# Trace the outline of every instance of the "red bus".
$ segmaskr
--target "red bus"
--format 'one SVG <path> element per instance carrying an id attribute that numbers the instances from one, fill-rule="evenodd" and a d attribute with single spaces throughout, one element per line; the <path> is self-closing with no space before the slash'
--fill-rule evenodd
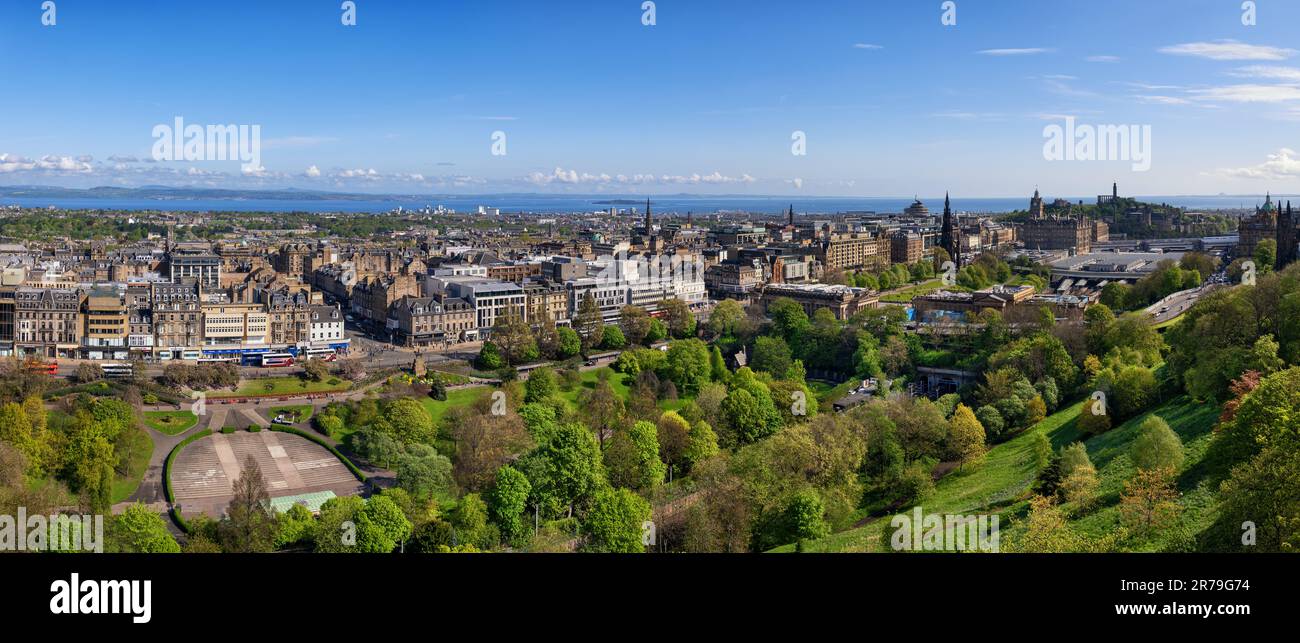
<path id="1" fill-rule="evenodd" d="M 58 365 L 57 360 L 44 361 L 39 359 L 28 359 L 24 365 L 25 371 L 37 373 L 44 373 L 53 376 L 58 375 Z"/>
<path id="2" fill-rule="evenodd" d="M 269 353 L 262 355 L 262 367 L 282 367 L 293 366 L 295 362 L 294 355 L 287 353 Z"/>

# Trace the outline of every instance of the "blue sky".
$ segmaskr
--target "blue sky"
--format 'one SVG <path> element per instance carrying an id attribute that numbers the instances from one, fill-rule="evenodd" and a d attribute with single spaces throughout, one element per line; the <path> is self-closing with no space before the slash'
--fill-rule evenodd
<path id="1" fill-rule="evenodd" d="M 1049 195 L 1097 194 L 1117 180 L 1126 194 L 1300 192 L 1300 56 L 1293 26 L 1300 23 L 1300 2 L 1257 0 L 1257 25 L 1243 26 L 1241 0 L 1062 0 L 1058 1 L 956 0 L 957 25 L 943 26 L 941 0 L 752 0 L 657 0 L 655 26 L 643 26 L 641 0 L 533 1 L 357 0 L 357 26 L 342 26 L 340 0 L 144 1 L 56 0 L 57 25 L 42 26 L 39 0 L 10 0 L 0 7 L 0 184 L 279 187 L 402 193 L 554 192 L 628 194 L 703 193 L 895 196 L 952 192 L 973 197 L 1022 195 L 1039 186 Z M 246 172 L 232 161 L 150 162 L 154 126 L 181 117 L 189 124 L 255 124 L 261 126 L 261 168 Z M 1126 161 L 1047 161 L 1043 155 L 1044 128 L 1070 115 L 1082 124 L 1151 126 L 1151 170 L 1136 173 Z M 791 154 L 791 136 L 806 133 L 807 155 Z M 506 155 L 491 154 L 495 131 L 506 133 Z"/>

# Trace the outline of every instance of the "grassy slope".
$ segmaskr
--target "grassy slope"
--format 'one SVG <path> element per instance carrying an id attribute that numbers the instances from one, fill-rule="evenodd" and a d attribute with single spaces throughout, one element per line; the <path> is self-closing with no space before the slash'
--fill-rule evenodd
<path id="1" fill-rule="evenodd" d="M 196 425 L 198 421 L 198 417 L 190 411 L 149 411 L 143 413 L 143 421 L 149 427 L 161 433 L 174 436 L 183 433 Z"/>
<path id="2" fill-rule="evenodd" d="M 1211 480 L 1220 473 L 1203 460 L 1212 438 L 1211 431 L 1220 411 L 1217 405 L 1197 403 L 1183 396 L 1129 420 L 1113 430 L 1084 442 L 1100 476 L 1100 500 L 1094 510 L 1072 521 L 1072 526 L 1084 534 L 1096 537 L 1112 532 L 1118 527 L 1118 499 L 1124 483 L 1134 472 L 1127 451 L 1142 422 L 1151 414 L 1163 417 L 1184 443 L 1185 459 L 1178 482 L 1186 524 L 1195 533 L 1213 522 Z M 1015 535 L 1018 519 L 1027 509 L 1026 499 L 1035 476 L 1032 443 L 1035 433 L 1046 433 L 1055 449 L 1081 439 L 1075 421 L 1085 404 L 1081 402 L 1060 410 L 1034 427 L 991 449 L 983 466 L 975 470 L 950 474 L 937 482 L 935 493 L 921 504 L 926 513 L 961 513 L 998 512 L 1003 515 L 1004 532 Z M 861 527 L 837 533 L 806 545 L 806 550 L 814 552 L 880 551 L 881 524 L 878 520 Z M 773 551 L 793 551 L 793 545 L 786 545 Z"/>
<path id="3" fill-rule="evenodd" d="M 111 492 L 111 502 L 115 504 L 124 501 L 134 493 L 142 481 L 147 469 L 153 450 L 153 443 L 152 438 L 145 430 L 137 430 L 135 439 L 138 441 L 128 465 L 129 470 L 126 475 L 114 479 Z"/>

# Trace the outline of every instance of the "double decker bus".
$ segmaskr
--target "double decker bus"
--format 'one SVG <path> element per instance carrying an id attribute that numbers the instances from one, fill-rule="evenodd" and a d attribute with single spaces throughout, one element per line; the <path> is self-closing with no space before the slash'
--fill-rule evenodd
<path id="1" fill-rule="evenodd" d="M 58 364 L 57 360 L 51 360 L 47 361 L 36 358 L 31 358 L 26 360 L 23 367 L 25 371 L 36 373 L 42 373 L 53 376 L 58 375 Z"/>
<path id="2" fill-rule="evenodd" d="M 100 365 L 101 369 L 106 377 L 112 379 L 129 378 L 133 376 L 134 372 L 134 366 L 130 363 L 105 363 Z"/>
<path id="3" fill-rule="evenodd" d="M 312 348 L 306 350 L 306 359 L 323 359 L 324 361 L 331 362 L 337 360 L 337 351 L 332 348 Z"/>
<path id="4" fill-rule="evenodd" d="M 261 356 L 261 367 L 282 367 L 293 366 L 295 362 L 294 355 L 287 353 L 269 353 Z"/>

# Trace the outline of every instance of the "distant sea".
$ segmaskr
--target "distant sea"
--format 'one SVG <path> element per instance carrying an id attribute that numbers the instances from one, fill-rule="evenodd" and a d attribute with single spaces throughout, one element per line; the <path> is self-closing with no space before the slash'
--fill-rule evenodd
<path id="1" fill-rule="evenodd" d="M 347 213 L 382 213 L 401 208 L 412 210 L 441 205 L 461 213 L 475 213 L 479 206 L 498 208 L 504 213 L 526 213 L 549 214 L 594 212 L 616 207 L 622 210 L 642 206 L 645 197 L 615 196 L 484 195 L 480 196 L 378 197 L 371 199 L 258 199 L 176 198 L 158 199 L 130 198 L 18 197 L 0 196 L 0 206 L 14 205 L 37 208 L 50 206 L 71 209 L 102 209 L 135 210 Z M 690 212 L 701 215 L 723 212 L 780 213 L 792 205 L 798 215 L 824 215 L 848 212 L 898 213 L 912 203 L 912 198 L 882 197 L 826 197 L 665 196 L 651 198 L 654 212 L 683 214 Z M 1191 209 L 1222 209 L 1251 207 L 1263 201 L 1264 196 L 1137 196 L 1140 201 L 1168 204 Z M 1028 196 L 1017 198 L 952 198 L 954 211 L 974 213 L 997 213 L 1028 209 Z M 943 197 L 930 197 L 921 199 L 932 212 L 942 212 Z M 1096 196 L 1068 198 L 1074 202 L 1095 203 Z"/>

